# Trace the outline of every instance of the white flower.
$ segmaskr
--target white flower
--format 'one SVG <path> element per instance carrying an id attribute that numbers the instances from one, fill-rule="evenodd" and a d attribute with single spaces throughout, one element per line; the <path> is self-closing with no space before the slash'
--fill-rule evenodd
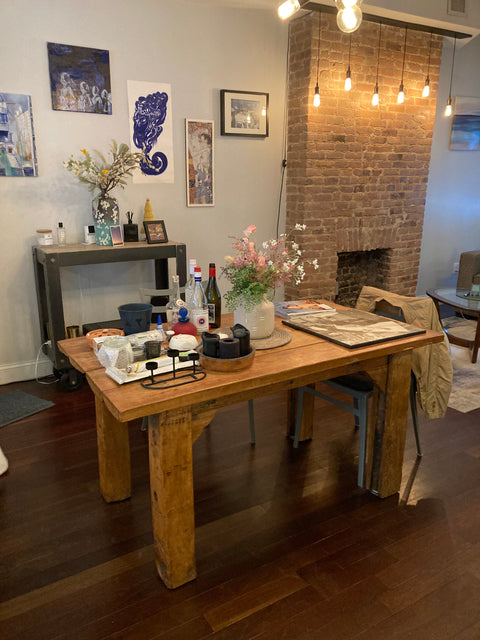
<path id="1" fill-rule="evenodd" d="M 295 230 L 302 231 L 306 229 L 306 224 L 304 224 L 297 223 L 294 228 Z"/>

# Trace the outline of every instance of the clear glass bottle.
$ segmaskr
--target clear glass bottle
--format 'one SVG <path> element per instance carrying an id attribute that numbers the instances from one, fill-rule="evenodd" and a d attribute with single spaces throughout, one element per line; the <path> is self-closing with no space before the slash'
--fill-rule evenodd
<path id="1" fill-rule="evenodd" d="M 63 222 L 59 222 L 57 231 L 58 245 L 61 246 L 66 245 L 66 232 L 64 227 L 63 226 Z"/>
<path id="2" fill-rule="evenodd" d="M 208 306 L 202 284 L 202 276 L 200 267 L 195 267 L 195 284 L 192 303 L 192 321 L 199 333 L 209 330 Z"/>
<path id="3" fill-rule="evenodd" d="M 194 273 L 196 265 L 196 259 L 189 259 L 189 279 L 186 286 L 185 291 L 185 303 L 186 307 L 190 310 L 192 305 L 191 304 L 193 299 L 194 285 L 195 284 L 194 277 Z"/>
<path id="4" fill-rule="evenodd" d="M 215 263 L 209 263 L 209 280 L 205 292 L 206 300 L 208 305 L 209 323 L 210 328 L 218 329 L 221 325 L 221 295 L 216 280 L 216 268 Z"/>
<path id="5" fill-rule="evenodd" d="M 184 305 L 180 295 L 179 275 L 172 275 L 173 292 L 166 306 L 166 313 L 167 325 L 170 330 L 173 326 L 178 320 L 178 315 L 179 307 Z"/>

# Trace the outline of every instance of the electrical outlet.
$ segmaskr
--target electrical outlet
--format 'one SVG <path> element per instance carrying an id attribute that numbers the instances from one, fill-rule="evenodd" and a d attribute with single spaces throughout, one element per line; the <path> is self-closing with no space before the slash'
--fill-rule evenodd
<path id="1" fill-rule="evenodd" d="M 45 343 L 47 346 L 51 347 L 51 340 L 47 340 Z"/>
<path id="2" fill-rule="evenodd" d="M 458 273 L 459 271 L 459 262 L 454 262 L 453 265 L 453 269 L 452 273 Z"/>

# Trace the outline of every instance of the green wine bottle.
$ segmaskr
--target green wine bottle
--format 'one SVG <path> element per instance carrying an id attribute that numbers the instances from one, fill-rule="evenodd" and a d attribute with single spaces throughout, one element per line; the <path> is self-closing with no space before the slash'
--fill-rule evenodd
<path id="1" fill-rule="evenodd" d="M 221 327 L 221 295 L 216 280 L 216 268 L 215 263 L 209 263 L 209 278 L 205 293 L 206 300 L 207 300 L 209 316 L 209 325 L 210 329 L 217 329 Z"/>

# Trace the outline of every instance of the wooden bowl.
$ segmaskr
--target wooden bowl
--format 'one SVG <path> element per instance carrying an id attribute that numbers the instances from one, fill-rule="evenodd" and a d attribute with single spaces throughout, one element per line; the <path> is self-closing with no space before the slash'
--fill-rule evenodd
<path id="1" fill-rule="evenodd" d="M 204 369 L 219 372 L 232 372 L 246 369 L 252 366 L 255 353 L 255 348 L 251 346 L 251 350 L 248 355 L 236 358 L 225 359 L 215 358 L 209 356 L 205 356 L 202 351 L 202 345 L 199 345 L 196 350 L 199 354 L 200 358 L 199 359 L 201 365 Z"/>
<path id="2" fill-rule="evenodd" d="M 103 329 L 96 329 L 91 331 L 87 333 L 85 337 L 86 337 L 90 347 L 93 349 L 94 345 L 93 339 L 95 338 L 111 336 L 124 336 L 124 331 L 119 329 L 113 328 L 105 328 Z"/>

